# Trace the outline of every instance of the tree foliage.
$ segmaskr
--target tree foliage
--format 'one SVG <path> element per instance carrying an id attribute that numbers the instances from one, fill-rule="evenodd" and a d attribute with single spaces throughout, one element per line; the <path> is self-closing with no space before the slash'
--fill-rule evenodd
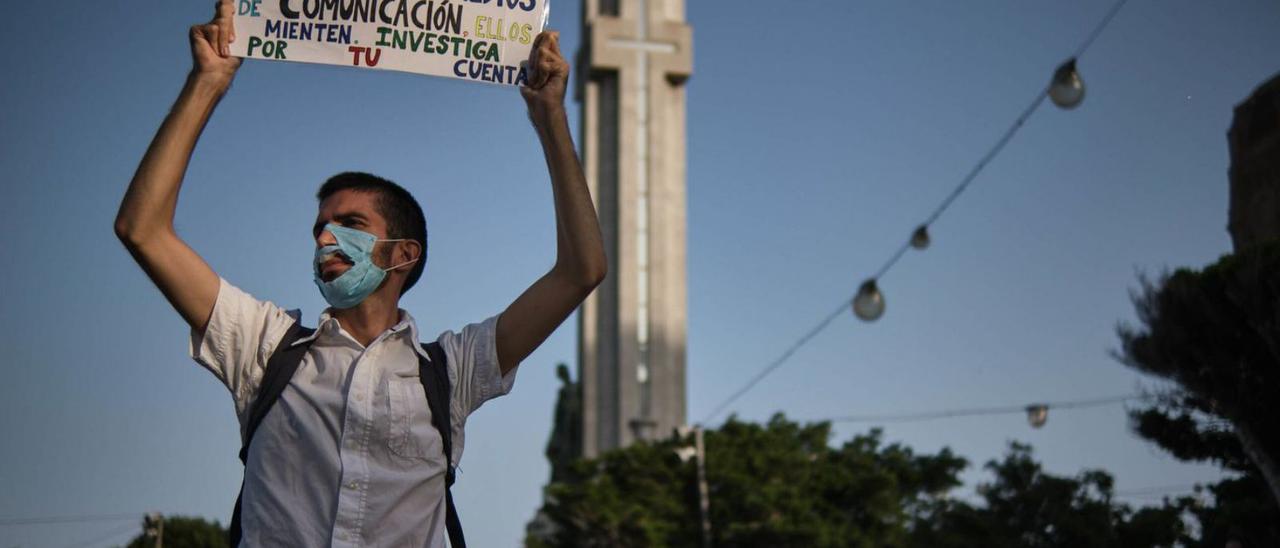
<path id="1" fill-rule="evenodd" d="M 1182 268 L 1154 283 L 1144 278 L 1133 298 L 1141 326 L 1121 326 L 1118 331 L 1122 349 L 1115 354 L 1127 366 L 1170 382 L 1171 387 L 1152 404 L 1130 413 L 1136 432 L 1182 460 L 1213 462 L 1243 475 L 1241 486 L 1261 487 L 1262 500 L 1246 501 L 1231 498 L 1231 503 L 1252 507 L 1249 513 L 1261 512 L 1270 504 L 1271 523 L 1280 522 L 1280 430 L 1276 429 L 1275 395 L 1280 393 L 1280 242 L 1251 246 L 1199 271 Z M 1223 494 L 1241 497 L 1258 490 L 1226 486 Z M 1280 544 L 1280 537 L 1272 536 L 1270 542 Z"/>
<path id="2" fill-rule="evenodd" d="M 1105 470 L 1087 470 L 1072 478 L 1049 474 L 1034 460 L 1030 446 L 1013 443 L 1003 460 L 989 462 L 986 467 L 994 477 L 993 481 L 978 485 L 981 506 L 953 499 L 940 499 L 930 512 L 920 515 L 913 534 L 913 545 L 945 548 L 978 546 L 995 547 L 1074 547 L 1078 546 L 1128 548 L 1170 546 L 1187 539 L 1187 531 L 1182 517 L 1191 501 L 1185 500 L 1135 510 L 1114 500 L 1113 479 Z"/>
<path id="3" fill-rule="evenodd" d="M 1200 533 L 1197 539 L 1183 543 L 1188 548 L 1221 548 L 1234 540 L 1240 548 L 1258 548 L 1280 546 L 1280 518 L 1266 486 L 1255 473 L 1236 478 L 1228 479 L 1208 487 L 1207 492 L 1212 496 L 1213 504 L 1204 504 L 1197 501 L 1186 505 L 1199 526 Z"/>
<path id="4" fill-rule="evenodd" d="M 1103 471 L 1088 471 L 1067 479 L 1045 473 L 1025 445 L 1013 445 L 1004 460 L 986 465 L 995 478 L 979 487 L 984 504 L 970 504 L 948 497 L 967 462 L 944 448 L 936 454 L 918 454 L 900 444 L 885 444 L 876 430 L 832 447 L 829 423 L 796 424 L 779 415 L 762 425 L 730 420 L 719 429 L 706 432 L 706 461 L 714 545 L 721 546 L 905 547 L 918 546 L 1106 546 L 1125 547 L 1168 546 L 1186 534 L 1182 518 L 1188 502 L 1135 511 L 1112 500 L 1112 478 Z M 647 546 L 697 546 L 701 545 L 695 463 L 680 461 L 675 450 L 689 440 L 673 440 L 635 445 L 576 463 L 568 481 L 550 484 L 540 516 L 549 526 L 525 539 L 527 547 Z"/>
<path id="5" fill-rule="evenodd" d="M 227 548 L 229 543 L 227 529 L 221 526 L 218 521 L 207 521 L 201 518 L 178 516 L 164 516 L 163 521 L 163 545 L 167 548 Z M 155 541 L 140 533 L 127 544 L 125 548 L 151 548 Z"/>
<path id="6" fill-rule="evenodd" d="M 705 433 L 706 467 L 711 502 L 710 517 L 717 546 L 885 546 L 905 543 L 909 510 L 959 484 L 956 476 L 966 463 L 946 450 L 934 455 L 918 455 L 899 445 L 883 446 L 878 432 L 856 437 L 838 448 L 829 447 L 830 425 L 826 423 L 799 425 L 779 415 L 763 426 L 730 419 L 719 429 Z M 674 450 L 692 441 L 674 439 L 636 445 L 575 463 L 568 481 L 550 484 L 542 513 L 554 532 L 545 538 L 529 537 L 528 546 L 698 546 L 701 538 L 695 462 L 682 462 Z"/>

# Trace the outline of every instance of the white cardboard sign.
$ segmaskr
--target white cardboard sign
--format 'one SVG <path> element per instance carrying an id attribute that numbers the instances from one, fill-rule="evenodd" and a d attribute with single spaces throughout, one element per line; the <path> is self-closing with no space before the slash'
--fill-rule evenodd
<path id="1" fill-rule="evenodd" d="M 236 41 L 230 45 L 232 54 L 243 58 L 294 61 L 400 71 L 507 85 L 525 84 L 527 76 L 522 64 L 527 60 L 535 37 L 544 29 L 549 12 L 549 0 L 235 0 Z"/>

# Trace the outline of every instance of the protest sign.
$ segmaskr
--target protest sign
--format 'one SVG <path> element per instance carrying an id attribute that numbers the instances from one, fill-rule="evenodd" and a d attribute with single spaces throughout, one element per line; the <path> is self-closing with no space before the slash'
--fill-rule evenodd
<path id="1" fill-rule="evenodd" d="M 549 0 L 234 0 L 236 40 L 231 46 L 232 54 L 239 57 L 327 64 L 400 71 L 509 85 L 523 85 L 528 77 L 521 64 L 528 59 L 534 39 L 544 28 L 549 11 Z"/>

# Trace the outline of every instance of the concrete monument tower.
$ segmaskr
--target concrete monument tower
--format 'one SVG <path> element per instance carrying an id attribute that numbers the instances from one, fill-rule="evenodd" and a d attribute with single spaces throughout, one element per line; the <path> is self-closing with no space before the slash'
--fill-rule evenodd
<path id="1" fill-rule="evenodd" d="M 597 206 L 610 262 L 609 277 L 581 307 L 579 355 L 582 411 L 581 451 L 587 457 L 643 439 L 665 436 L 686 421 L 686 191 L 685 82 L 692 73 L 692 30 L 684 21 L 684 0 L 585 0 L 583 15 L 583 47 L 579 54 L 577 97 L 583 107 L 582 155 L 585 172 Z"/>

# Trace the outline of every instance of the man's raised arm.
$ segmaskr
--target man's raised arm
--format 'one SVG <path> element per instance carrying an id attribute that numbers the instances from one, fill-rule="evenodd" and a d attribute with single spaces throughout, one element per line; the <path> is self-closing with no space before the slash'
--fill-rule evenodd
<path id="1" fill-rule="evenodd" d="M 228 43 L 234 40 L 232 0 L 223 0 L 218 4 L 214 19 L 208 24 L 192 26 L 189 37 L 193 60 L 193 68 L 179 97 L 151 143 L 125 195 L 115 222 L 115 232 L 136 260 L 173 306 L 194 329 L 203 333 L 215 303 L 219 289 L 218 275 L 174 232 L 173 219 L 180 187 L 196 142 L 218 101 L 228 89 L 241 60 L 230 55 Z"/>
<path id="2" fill-rule="evenodd" d="M 557 228 L 557 252 L 555 266 L 519 296 L 501 315 L 497 327 L 496 341 L 499 364 L 504 375 L 520 363 L 559 326 L 605 277 L 607 265 L 598 218 L 572 140 L 564 105 L 569 66 L 560 51 L 557 32 L 543 32 L 535 41 L 528 66 L 530 73 L 529 84 L 520 90 L 528 105 L 529 114 L 543 147 L 551 176 Z"/>

